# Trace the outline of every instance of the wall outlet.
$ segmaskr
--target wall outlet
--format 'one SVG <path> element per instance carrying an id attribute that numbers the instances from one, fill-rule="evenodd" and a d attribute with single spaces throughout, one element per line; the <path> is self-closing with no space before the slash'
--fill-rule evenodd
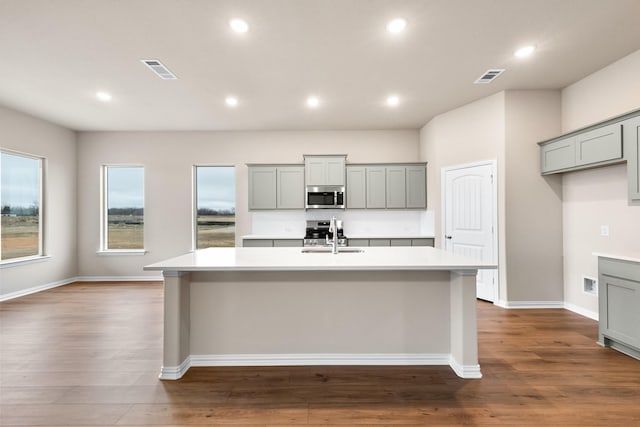
<path id="1" fill-rule="evenodd" d="M 609 226 L 607 225 L 601 225 L 600 228 L 600 235 L 603 236 L 609 236 Z"/>

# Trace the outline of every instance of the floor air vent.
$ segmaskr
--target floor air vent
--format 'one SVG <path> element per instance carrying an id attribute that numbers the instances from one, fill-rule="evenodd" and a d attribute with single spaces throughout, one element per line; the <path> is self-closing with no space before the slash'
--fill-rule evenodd
<path id="1" fill-rule="evenodd" d="M 172 80 L 177 78 L 171 71 L 158 60 L 141 60 L 145 65 L 161 78 L 167 80 Z"/>
<path id="2" fill-rule="evenodd" d="M 473 83 L 476 84 L 486 84 L 491 82 L 506 70 L 502 69 L 489 69 L 479 78 Z"/>

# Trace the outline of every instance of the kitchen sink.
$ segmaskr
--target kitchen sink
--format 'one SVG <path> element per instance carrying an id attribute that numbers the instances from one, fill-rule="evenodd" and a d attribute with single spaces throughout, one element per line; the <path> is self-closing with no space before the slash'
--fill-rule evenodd
<path id="1" fill-rule="evenodd" d="M 322 247 L 306 247 L 301 250 L 302 253 L 332 253 L 332 248 L 330 247 L 320 246 Z M 361 248 L 355 247 L 338 247 L 338 253 L 360 253 L 365 251 Z"/>

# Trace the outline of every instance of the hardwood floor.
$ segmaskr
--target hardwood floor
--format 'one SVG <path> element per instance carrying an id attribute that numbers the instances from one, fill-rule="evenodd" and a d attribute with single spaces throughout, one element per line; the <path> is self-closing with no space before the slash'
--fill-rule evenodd
<path id="1" fill-rule="evenodd" d="M 483 376 L 481 380 L 461 380 L 447 367 L 350 367 L 192 368 L 181 381 L 161 381 L 157 378 L 161 361 L 162 317 L 162 288 L 160 283 L 76 283 L 0 304 L 0 425 L 88 426 L 93 425 L 131 426 L 138 425 L 362 425 L 585 426 L 640 425 L 640 361 L 596 345 L 598 323 L 565 310 L 506 310 L 478 301 L 479 353 Z"/>

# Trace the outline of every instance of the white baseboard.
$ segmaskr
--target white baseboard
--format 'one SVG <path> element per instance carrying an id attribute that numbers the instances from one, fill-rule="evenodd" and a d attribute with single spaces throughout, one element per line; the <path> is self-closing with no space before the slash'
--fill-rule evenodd
<path id="1" fill-rule="evenodd" d="M 500 300 L 494 304 L 503 308 L 512 309 L 561 309 L 565 308 L 565 303 L 562 301 L 510 301 Z"/>
<path id="2" fill-rule="evenodd" d="M 160 276 L 79 276 L 75 278 L 75 281 L 82 282 L 101 282 L 140 281 L 162 281 L 164 277 Z"/>
<path id="3" fill-rule="evenodd" d="M 163 276 L 78 276 L 42 285 L 36 286 L 21 290 L 0 295 L 0 302 L 9 300 L 28 295 L 43 291 L 76 282 L 105 282 L 148 281 L 163 281 Z"/>
<path id="4" fill-rule="evenodd" d="M 479 365 L 468 366 L 459 364 L 448 354 L 229 354 L 227 355 L 190 355 L 178 366 L 165 366 L 161 367 L 160 379 L 167 380 L 175 380 L 181 378 L 190 367 L 252 366 L 324 366 L 331 365 L 352 366 L 356 365 L 365 366 L 413 366 L 420 365 L 443 366 L 450 366 L 459 377 L 466 378 L 482 378 Z"/>
<path id="5" fill-rule="evenodd" d="M 583 316 L 591 319 L 597 321 L 599 320 L 599 313 L 588 310 L 570 303 L 565 303 L 565 309 L 581 315 Z"/>
<path id="6" fill-rule="evenodd" d="M 0 295 L 0 302 L 1 302 L 32 294 L 54 288 L 72 283 L 76 281 L 76 278 L 71 278 L 58 281 L 21 290 Z"/>

